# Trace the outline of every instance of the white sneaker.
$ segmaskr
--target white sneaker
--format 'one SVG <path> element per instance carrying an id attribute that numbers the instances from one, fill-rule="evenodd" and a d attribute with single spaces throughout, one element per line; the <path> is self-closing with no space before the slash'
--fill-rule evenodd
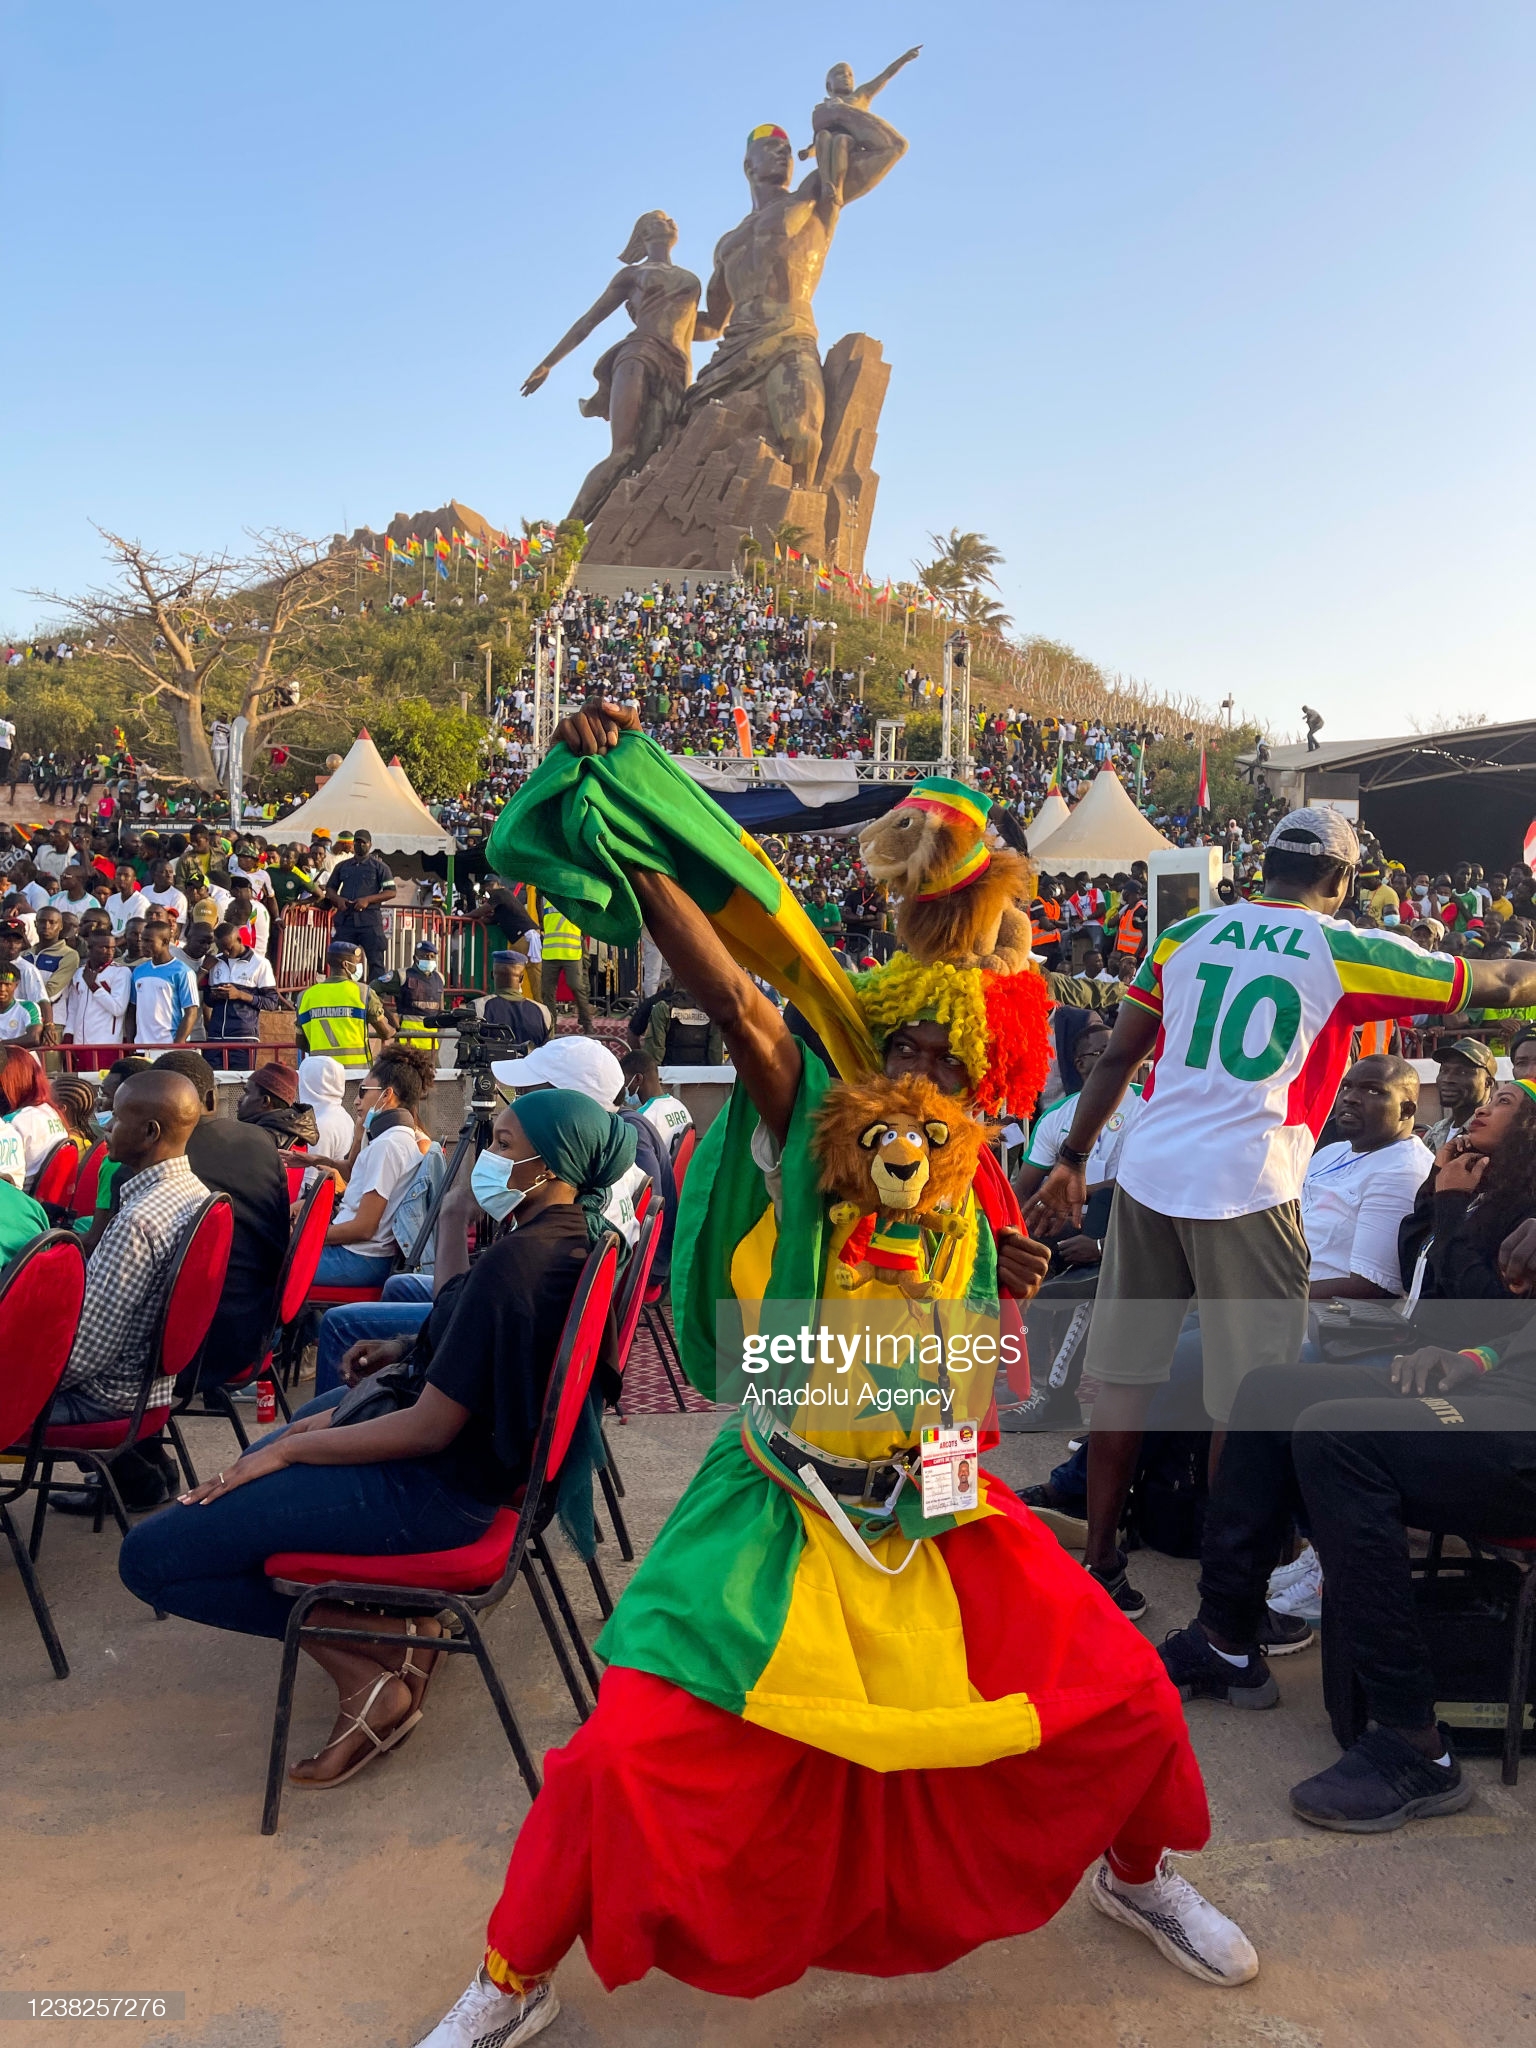
<path id="1" fill-rule="evenodd" d="M 1270 1576 L 1266 1604 L 1276 1613 L 1294 1615 L 1315 1622 L 1320 1615 L 1323 1580 L 1320 1562 L 1314 1549 L 1309 1544 L 1295 1561 L 1278 1569 Z"/>
<path id="2" fill-rule="evenodd" d="M 517 2048 L 544 2031 L 560 2013 L 559 2002 L 552 1983 L 541 1983 L 523 1997 L 503 1992 L 481 1967 L 471 1984 L 437 2026 L 417 2044 L 417 2048 Z"/>
<path id="3" fill-rule="evenodd" d="M 1170 1963 L 1206 1983 L 1230 1988 L 1251 1980 L 1260 1968 L 1256 1952 L 1240 1928 L 1211 1904 L 1185 1879 L 1173 1873 L 1165 1856 L 1153 1882 L 1131 1887 L 1115 1877 L 1106 1860 L 1100 1864 L 1090 1886 L 1091 1903 L 1103 1914 L 1141 1932 Z"/>

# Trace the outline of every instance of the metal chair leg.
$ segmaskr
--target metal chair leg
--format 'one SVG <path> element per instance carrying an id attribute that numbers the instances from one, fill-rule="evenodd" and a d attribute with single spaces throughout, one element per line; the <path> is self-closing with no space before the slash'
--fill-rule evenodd
<path id="1" fill-rule="evenodd" d="M 616 1477 L 604 1466 L 598 1472 L 599 1482 L 614 1529 L 622 1559 L 626 1562 L 634 1561 L 634 1550 L 620 1505 Z"/>
<path id="2" fill-rule="evenodd" d="M 277 1828 L 291 1722 L 293 1698 L 304 1617 L 315 1603 L 306 1596 L 295 1601 L 286 1629 L 277 1699 L 275 1708 L 261 1831 L 265 1835 L 272 1835 Z"/>
<path id="3" fill-rule="evenodd" d="M 28 1546 L 29 1561 L 35 1564 L 39 1554 L 49 1501 L 54 1469 L 53 1460 L 46 1460 L 41 1464 L 36 1490 L 36 1497 Z"/>
<path id="4" fill-rule="evenodd" d="M 455 1604 L 453 1609 L 470 1643 L 483 1679 L 490 1694 L 530 1797 L 536 1799 L 541 1789 L 541 1779 L 476 1620 L 471 1612 Z"/>
<path id="5" fill-rule="evenodd" d="M 626 1498 L 626 1488 L 615 1456 L 606 1435 L 606 1430 L 600 1425 L 607 1462 L 607 1468 L 611 1474 L 618 1498 Z M 625 1419 L 620 1415 L 621 1422 Z"/>
<path id="6" fill-rule="evenodd" d="M 520 1569 L 534 1603 L 538 1615 L 580 1719 L 586 1721 L 590 1711 L 581 1688 L 580 1678 L 568 1655 L 555 1618 L 532 1566 L 531 1557 L 525 1553 Z"/>
<path id="7" fill-rule="evenodd" d="M 575 1615 L 565 1588 L 548 1547 L 541 1536 L 533 1539 L 530 1547 L 542 1567 L 550 1585 L 558 1609 L 594 1699 L 597 1691 L 599 1675 Z"/>
<path id="8" fill-rule="evenodd" d="M 194 1488 L 200 1483 L 177 1418 L 173 1414 L 168 1420 L 167 1426 L 185 1479 L 189 1488 Z"/>
<path id="9" fill-rule="evenodd" d="M 614 1604 L 600 1567 L 595 1557 L 586 1561 L 586 1568 L 597 1598 L 602 1615 L 605 1620 L 613 1614 Z"/>
<path id="10" fill-rule="evenodd" d="M 1533 1649 L 1536 1638 L 1536 1566 L 1526 1567 L 1516 1607 L 1511 1660 L 1511 1677 L 1503 1744 L 1501 1778 L 1505 1785 L 1517 1784 L 1526 1704 L 1530 1689 Z"/>
<path id="11" fill-rule="evenodd" d="M 22 1543 L 6 1507 L 0 1504 L 0 1526 L 8 1542 L 41 1635 L 48 1653 L 55 1677 L 61 1680 L 69 1676 L 69 1666 L 38 1578 L 26 1548 Z"/>
<path id="12" fill-rule="evenodd" d="M 670 1389 L 679 1410 L 686 1413 L 686 1405 L 677 1376 L 673 1369 L 672 1358 L 676 1356 L 675 1345 L 659 1306 L 647 1305 L 643 1312 L 646 1327 L 652 1336 Z"/>

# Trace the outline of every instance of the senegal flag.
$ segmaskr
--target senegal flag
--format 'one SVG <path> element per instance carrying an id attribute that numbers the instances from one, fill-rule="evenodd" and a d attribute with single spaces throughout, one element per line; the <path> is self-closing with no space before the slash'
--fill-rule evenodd
<path id="1" fill-rule="evenodd" d="M 738 965 L 771 984 L 808 1019 L 844 1077 L 878 1066 L 874 1045 L 848 983 L 822 938 L 758 844 L 651 740 L 631 731 L 606 756 L 578 757 L 557 746 L 499 815 L 486 849 L 489 865 L 506 878 L 531 883 L 584 932 L 611 944 L 637 944 L 643 915 L 627 875 L 636 867 L 668 875 L 706 913 Z"/>

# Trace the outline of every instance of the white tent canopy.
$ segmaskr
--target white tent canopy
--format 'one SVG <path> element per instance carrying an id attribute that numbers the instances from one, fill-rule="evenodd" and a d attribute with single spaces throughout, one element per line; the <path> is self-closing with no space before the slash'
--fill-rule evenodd
<path id="1" fill-rule="evenodd" d="M 1031 857 L 1049 873 L 1088 870 L 1090 874 L 1124 868 L 1172 845 L 1136 808 L 1113 769 L 1102 768 L 1068 819 L 1037 846 L 1031 833 Z"/>
<path id="2" fill-rule="evenodd" d="M 411 786 L 402 767 L 387 767 L 365 727 L 336 771 L 313 796 L 295 812 L 275 823 L 252 824 L 248 829 L 266 839 L 302 842 L 322 827 L 334 836 L 344 831 L 368 830 L 379 853 L 456 853 L 457 841 L 434 819 Z"/>
<path id="3" fill-rule="evenodd" d="M 1027 824 L 1026 831 L 1031 857 L 1044 845 L 1049 836 L 1068 820 L 1071 812 L 1060 792 L 1053 789 L 1046 797 L 1034 816 Z"/>

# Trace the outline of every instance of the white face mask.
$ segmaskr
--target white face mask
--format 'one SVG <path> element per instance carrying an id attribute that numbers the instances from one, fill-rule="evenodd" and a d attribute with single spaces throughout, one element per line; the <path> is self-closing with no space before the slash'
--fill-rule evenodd
<path id="1" fill-rule="evenodd" d="M 355 962 L 347 970 L 348 975 L 359 983 L 364 980 L 366 969 L 365 962 Z"/>
<path id="2" fill-rule="evenodd" d="M 494 1220 L 502 1220 L 511 1215 L 532 1190 L 509 1185 L 511 1172 L 521 1165 L 535 1162 L 537 1155 L 521 1160 L 486 1151 L 476 1159 L 471 1176 L 471 1189 L 476 1201 L 484 1212 Z M 537 1188 L 550 1178 L 547 1169 L 533 1185 Z"/>

